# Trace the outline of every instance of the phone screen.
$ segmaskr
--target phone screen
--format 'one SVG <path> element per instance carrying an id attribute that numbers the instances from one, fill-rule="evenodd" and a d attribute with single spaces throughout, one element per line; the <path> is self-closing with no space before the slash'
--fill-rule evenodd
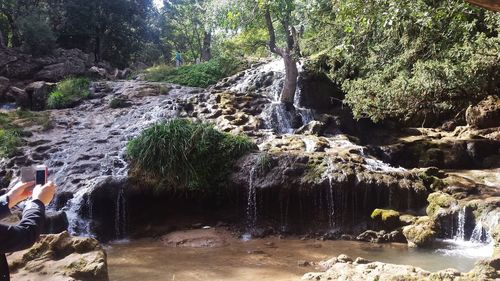
<path id="1" fill-rule="evenodd" d="M 44 185 L 46 183 L 46 179 L 45 178 L 46 174 L 45 170 L 37 170 L 36 173 L 36 185 Z"/>

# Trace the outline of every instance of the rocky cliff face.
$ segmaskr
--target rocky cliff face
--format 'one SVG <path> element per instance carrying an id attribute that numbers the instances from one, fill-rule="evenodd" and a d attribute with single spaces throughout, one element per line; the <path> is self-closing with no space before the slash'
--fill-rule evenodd
<path id="1" fill-rule="evenodd" d="M 22 106 L 33 110 L 41 110 L 45 109 L 45 102 L 49 93 L 54 87 L 54 83 L 69 77 L 84 76 L 89 76 L 100 79 L 121 79 L 125 78 L 130 74 L 130 70 L 119 70 L 114 68 L 106 62 L 100 63 L 95 63 L 92 55 L 84 53 L 78 49 L 55 49 L 52 54 L 41 57 L 36 57 L 22 52 L 16 49 L 6 48 L 0 48 L 0 103 L 9 102 L 15 102 L 18 106 Z"/>

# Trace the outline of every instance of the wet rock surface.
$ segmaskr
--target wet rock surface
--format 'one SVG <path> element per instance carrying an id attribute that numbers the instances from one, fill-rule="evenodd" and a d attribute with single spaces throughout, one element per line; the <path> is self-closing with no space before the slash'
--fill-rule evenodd
<path id="1" fill-rule="evenodd" d="M 448 281 L 459 280 L 463 281 L 468 280 L 498 280 L 500 272 L 500 265 L 497 258 L 489 259 L 479 263 L 469 273 L 462 273 L 452 268 L 434 272 L 429 272 L 417 267 L 406 265 L 401 265 L 378 262 L 372 262 L 358 257 L 354 262 L 351 258 L 344 255 L 339 256 L 320 263 L 324 272 L 313 272 L 305 274 L 301 280 L 350 280 L 355 281 L 360 280 L 421 280 Z"/>
<path id="2" fill-rule="evenodd" d="M 161 240 L 164 245 L 172 247 L 179 247 L 202 248 L 208 248 L 221 247 L 227 245 L 229 239 L 232 235 L 225 230 L 207 227 L 208 228 L 190 230 L 178 231 L 172 232 L 161 237 Z"/>
<path id="3" fill-rule="evenodd" d="M 90 238 L 71 237 L 66 231 L 59 234 L 43 236 L 32 248 L 24 251 L 14 253 L 8 257 L 12 280 L 59 280 L 64 281 L 83 280 L 88 280 L 103 281 L 108 280 L 107 263 L 106 254 L 97 240 Z"/>

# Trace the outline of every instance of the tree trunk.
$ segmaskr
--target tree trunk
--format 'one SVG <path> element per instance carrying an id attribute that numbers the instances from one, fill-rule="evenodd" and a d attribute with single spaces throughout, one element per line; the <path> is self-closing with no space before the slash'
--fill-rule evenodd
<path id="1" fill-rule="evenodd" d="M 202 60 L 205 61 L 209 61 L 211 58 L 212 57 L 211 52 L 211 46 L 212 36 L 211 32 L 207 31 L 205 31 L 204 35 L 202 51 Z"/>
<path id="2" fill-rule="evenodd" d="M 497 0 L 465 0 L 468 2 L 481 7 L 494 11 L 500 12 L 500 2 Z"/>
<path id="3" fill-rule="evenodd" d="M 283 58 L 285 65 L 285 80 L 283 89 L 281 95 L 281 102 L 287 105 L 293 105 L 297 86 L 298 72 L 297 64 L 294 59 L 289 50 L 285 50 Z"/>
<path id="4" fill-rule="evenodd" d="M 11 30 L 11 41 L 12 47 L 20 47 L 21 45 L 21 41 L 20 36 L 16 27 L 13 17 L 9 14 L 5 14 L 7 18 L 8 23 Z"/>
<path id="5" fill-rule="evenodd" d="M 272 52 L 282 57 L 284 61 L 285 67 L 285 81 L 284 86 L 281 93 L 280 101 L 285 104 L 288 108 L 293 105 L 297 86 L 298 72 L 297 65 L 295 59 L 292 54 L 294 43 L 290 41 L 294 39 L 287 35 L 287 44 L 289 47 L 284 48 L 280 48 L 276 46 L 276 38 L 271 16 L 269 9 L 268 7 L 265 12 L 265 17 L 270 39 L 269 42 L 269 47 Z M 288 27 L 284 23 L 286 30 Z"/>

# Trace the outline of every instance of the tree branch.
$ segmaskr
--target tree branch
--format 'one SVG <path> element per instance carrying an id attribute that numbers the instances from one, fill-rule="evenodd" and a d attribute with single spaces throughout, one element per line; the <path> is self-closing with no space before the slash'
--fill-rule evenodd
<path id="1" fill-rule="evenodd" d="M 284 53 L 281 49 L 276 46 L 276 37 L 274 28 L 269 8 L 267 5 L 265 12 L 265 16 L 266 24 L 268 29 L 269 37 L 269 45 L 270 51 L 283 57 Z"/>

